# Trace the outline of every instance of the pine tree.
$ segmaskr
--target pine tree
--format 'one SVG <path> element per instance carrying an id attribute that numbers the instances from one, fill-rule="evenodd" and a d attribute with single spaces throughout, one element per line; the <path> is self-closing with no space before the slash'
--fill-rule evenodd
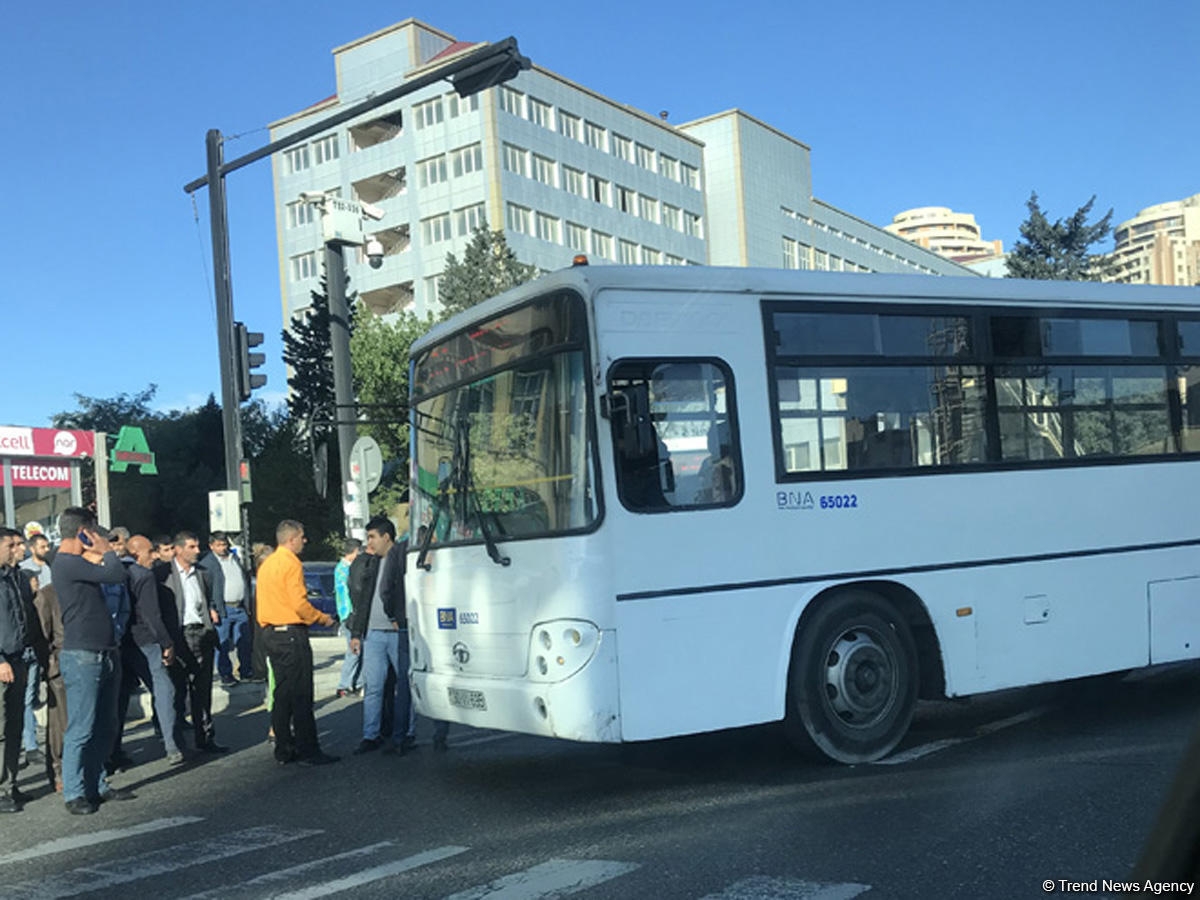
<path id="1" fill-rule="evenodd" d="M 442 308 L 441 318 L 446 319 L 506 290 L 533 279 L 540 273 L 537 267 L 519 262 L 506 241 L 503 231 L 490 231 L 485 221 L 475 230 L 460 262 L 453 253 L 448 254 L 439 286 L 439 298 Z"/>
<path id="2" fill-rule="evenodd" d="M 1067 220 L 1060 219 L 1051 224 L 1039 206 L 1037 194 L 1033 192 L 1027 202 L 1029 217 L 1020 227 L 1021 238 L 1007 258 L 1008 277 L 1053 280 L 1099 281 L 1111 271 L 1112 263 L 1108 255 L 1088 253 L 1091 246 L 1107 237 L 1111 231 L 1112 209 L 1096 223 L 1089 225 L 1087 220 L 1096 199 L 1094 195 Z"/>

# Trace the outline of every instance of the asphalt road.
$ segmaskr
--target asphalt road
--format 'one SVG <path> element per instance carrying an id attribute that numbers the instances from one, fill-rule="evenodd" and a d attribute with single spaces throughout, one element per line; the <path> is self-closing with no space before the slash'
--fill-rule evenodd
<path id="1" fill-rule="evenodd" d="M 1059 894 L 1065 883 L 1127 879 L 1197 721 L 1200 667 L 1192 665 L 1106 682 L 1051 686 L 921 707 L 908 741 L 885 763 L 848 768 L 805 763 L 794 758 L 775 725 L 634 745 L 586 745 L 454 728 L 449 753 L 435 754 L 429 744 L 430 722 L 420 722 L 418 749 L 403 757 L 348 755 L 360 736 L 359 701 L 332 698 L 334 639 L 324 639 L 325 660 L 317 681 L 323 747 L 346 756 L 336 765 L 314 769 L 275 766 L 265 741 L 266 713 L 251 700 L 234 699 L 218 718 L 219 739 L 235 748 L 228 757 L 168 770 L 146 722 L 126 738 L 142 763 L 115 781 L 139 794 L 135 802 L 106 804 L 94 817 L 68 817 L 57 797 L 41 794 L 22 813 L 0 819 L 0 897 L 321 897 L 341 894 L 358 898 L 721 898 L 725 900 L 876 897 L 1037 897 L 1048 879 Z"/>

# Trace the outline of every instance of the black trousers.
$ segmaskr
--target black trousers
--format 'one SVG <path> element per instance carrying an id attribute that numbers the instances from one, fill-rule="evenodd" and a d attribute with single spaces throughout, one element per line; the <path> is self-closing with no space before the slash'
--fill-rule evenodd
<path id="1" fill-rule="evenodd" d="M 275 684 L 271 721 L 275 736 L 275 756 L 278 761 L 315 755 L 319 750 L 313 705 L 313 662 L 307 627 L 298 625 L 286 626 L 262 626 L 261 637 L 274 674 Z"/>
<path id="2" fill-rule="evenodd" d="M 183 628 L 184 639 L 182 647 L 177 648 L 178 658 L 185 674 L 196 746 L 201 747 L 214 739 L 215 733 L 211 711 L 213 668 L 217 639 L 216 631 L 212 627 L 189 625 Z"/>
<path id="3" fill-rule="evenodd" d="M 119 691 L 117 712 L 118 722 L 112 757 L 117 757 L 122 754 L 123 732 L 132 695 L 139 682 L 152 691 L 153 687 L 145 658 L 134 642 L 130 633 L 125 633 L 120 648 L 122 675 Z"/>
<path id="4" fill-rule="evenodd" d="M 27 668 L 25 662 L 18 660 L 11 663 L 14 679 L 11 683 L 0 683 L 0 795 L 9 795 L 16 783 L 22 746 Z"/>

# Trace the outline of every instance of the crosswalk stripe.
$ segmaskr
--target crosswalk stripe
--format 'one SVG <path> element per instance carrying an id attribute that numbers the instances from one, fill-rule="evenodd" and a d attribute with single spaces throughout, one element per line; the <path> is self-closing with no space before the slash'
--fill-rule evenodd
<path id="1" fill-rule="evenodd" d="M 154 820 L 125 828 L 104 830 L 52 840 L 32 848 L 13 852 L 0 856 L 0 865 L 29 860 L 44 856 L 70 851 L 152 832 L 203 821 L 201 817 L 181 816 Z"/>
<path id="2" fill-rule="evenodd" d="M 543 898 L 560 897 L 589 888 L 638 868 L 638 864 L 600 860 L 551 859 L 544 863 L 500 878 L 486 885 L 474 887 L 452 895 L 444 900 L 537 900 Z"/>
<path id="3" fill-rule="evenodd" d="M 380 842 L 319 859 L 313 860 L 284 869 L 268 872 L 233 886 L 224 886 L 188 896 L 179 900 L 210 900 L 228 895 L 232 892 L 285 880 L 315 869 L 322 868 L 330 864 L 349 859 L 355 859 L 371 855 L 393 845 L 391 841 Z"/>
<path id="4" fill-rule="evenodd" d="M 313 900 L 379 880 L 465 852 L 469 848 L 460 846 L 446 846 L 411 856 L 395 862 L 374 867 L 355 874 L 319 884 L 311 885 L 299 890 L 274 896 L 273 900 Z"/>
<path id="5" fill-rule="evenodd" d="M 719 893 L 707 895 L 700 900 L 850 900 L 871 889 L 869 885 L 853 883 L 818 883 L 801 880 L 766 876 L 753 876 L 729 885 Z"/>
<path id="6" fill-rule="evenodd" d="M 121 859 L 77 868 L 63 873 L 21 883 L 3 886 L 4 900 L 54 900 L 113 887 L 146 878 L 170 873 L 193 866 L 208 863 L 321 834 L 318 829 L 288 829 L 271 826 L 263 826 L 173 846 Z"/>

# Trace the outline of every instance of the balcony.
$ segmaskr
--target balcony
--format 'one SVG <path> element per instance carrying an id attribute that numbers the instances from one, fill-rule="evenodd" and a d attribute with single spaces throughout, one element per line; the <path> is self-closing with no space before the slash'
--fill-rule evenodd
<path id="1" fill-rule="evenodd" d="M 401 167 L 356 181 L 352 185 L 357 200 L 373 204 L 377 204 L 382 201 L 405 193 L 407 189 L 406 169 Z"/>
<path id="2" fill-rule="evenodd" d="M 351 151 L 356 152 L 396 138 L 403 133 L 402 115 L 401 111 L 397 110 L 365 123 L 353 126 L 349 128 Z"/>
<path id="3" fill-rule="evenodd" d="M 359 293 L 360 300 L 374 315 L 381 316 L 407 309 L 414 301 L 413 281 L 390 285 L 374 290 Z"/>

